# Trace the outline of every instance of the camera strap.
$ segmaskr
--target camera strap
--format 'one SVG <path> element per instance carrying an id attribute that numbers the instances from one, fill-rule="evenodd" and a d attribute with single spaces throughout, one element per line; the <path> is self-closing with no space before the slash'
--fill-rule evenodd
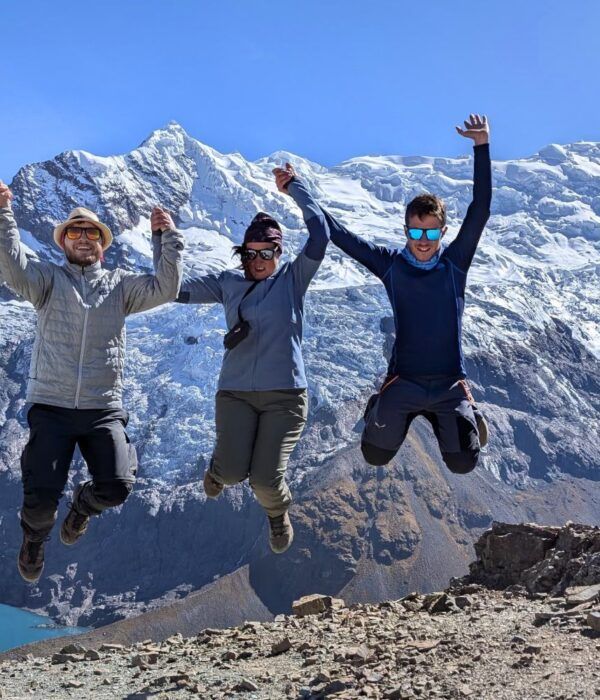
<path id="1" fill-rule="evenodd" d="M 238 313 L 239 323 L 243 323 L 245 321 L 244 320 L 241 314 L 241 306 L 246 297 L 252 292 L 259 282 L 261 280 L 257 280 L 248 288 L 242 297 L 242 298 L 238 307 Z"/>

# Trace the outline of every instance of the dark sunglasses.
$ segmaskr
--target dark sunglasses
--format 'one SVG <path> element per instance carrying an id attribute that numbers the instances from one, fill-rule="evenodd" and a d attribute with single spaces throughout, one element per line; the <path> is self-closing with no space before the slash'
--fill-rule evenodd
<path id="1" fill-rule="evenodd" d="M 255 260 L 259 255 L 261 259 L 268 261 L 272 260 L 277 252 L 277 248 L 271 248 L 267 249 L 263 249 L 259 250 L 251 249 L 244 249 L 241 253 L 241 257 L 242 261 L 246 262 Z"/>
<path id="2" fill-rule="evenodd" d="M 425 233 L 427 240 L 432 241 L 436 241 L 440 239 L 442 235 L 442 229 L 438 228 L 408 228 L 408 235 L 411 240 L 421 240 Z"/>

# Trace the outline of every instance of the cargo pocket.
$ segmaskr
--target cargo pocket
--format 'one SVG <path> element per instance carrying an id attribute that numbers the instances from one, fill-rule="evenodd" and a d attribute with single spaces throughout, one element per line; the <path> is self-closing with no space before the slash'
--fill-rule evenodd
<path id="1" fill-rule="evenodd" d="M 28 465 L 27 457 L 28 459 L 29 441 L 25 446 L 21 454 L 20 460 L 21 474 L 21 478 L 23 486 L 27 487 L 29 479 L 31 473 L 31 469 Z"/>
<path id="2" fill-rule="evenodd" d="M 470 418 L 463 415 L 458 415 L 456 419 L 457 423 L 457 429 L 460 448 L 460 451 L 467 451 L 471 452 L 480 450 L 479 439 L 479 435 L 476 422 L 474 418 L 471 420 Z"/>
<path id="3" fill-rule="evenodd" d="M 127 444 L 128 454 L 128 461 L 129 475 L 133 481 L 137 478 L 138 466 L 138 461 L 136 448 L 125 431 L 125 436 Z"/>

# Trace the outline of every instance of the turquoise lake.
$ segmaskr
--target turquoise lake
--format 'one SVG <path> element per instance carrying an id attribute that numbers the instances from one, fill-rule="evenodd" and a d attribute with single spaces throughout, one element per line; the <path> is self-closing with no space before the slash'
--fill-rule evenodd
<path id="1" fill-rule="evenodd" d="M 82 628 L 60 627 L 55 626 L 51 619 L 9 606 L 0 604 L 0 652 L 32 642 L 59 636 L 76 634 L 86 631 Z"/>

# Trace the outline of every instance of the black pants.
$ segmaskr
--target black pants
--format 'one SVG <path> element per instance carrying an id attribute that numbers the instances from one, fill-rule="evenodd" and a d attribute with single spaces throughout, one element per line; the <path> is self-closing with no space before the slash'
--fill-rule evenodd
<path id="1" fill-rule="evenodd" d="M 31 433 L 21 458 L 24 499 L 21 514 L 21 525 L 31 539 L 42 540 L 49 534 L 56 520 L 58 504 L 63 492 L 76 445 L 78 445 L 93 480 L 85 483 L 73 505 L 78 512 L 87 515 L 97 515 L 107 508 L 119 505 L 125 501 L 132 489 L 137 469 L 136 452 L 125 431 L 129 415 L 122 409 L 69 409 L 35 403 L 29 410 L 27 418 Z"/>
<path id="2" fill-rule="evenodd" d="M 466 381 L 459 377 L 415 378 L 410 379 L 398 378 L 389 381 L 380 392 L 372 397 L 365 412 L 365 426 L 362 437 L 362 451 L 366 461 L 374 465 L 383 465 L 391 461 L 404 441 L 411 423 L 420 414 L 429 420 L 436 436 L 444 462 L 451 471 L 462 474 L 470 472 L 477 464 L 480 451 L 479 435 L 477 425 L 477 409 Z"/>

